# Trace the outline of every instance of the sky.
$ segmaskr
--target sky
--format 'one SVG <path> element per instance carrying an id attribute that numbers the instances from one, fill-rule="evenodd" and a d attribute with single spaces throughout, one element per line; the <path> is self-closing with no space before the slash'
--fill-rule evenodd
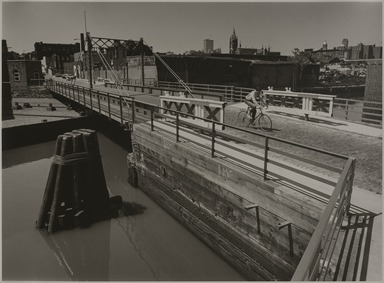
<path id="1" fill-rule="evenodd" d="M 6 39 L 11 51 L 20 53 L 34 51 L 34 42 L 57 43 L 77 43 L 81 33 L 85 31 L 84 11 L 86 11 L 86 23 L 90 36 L 138 40 L 142 37 L 147 44 L 153 47 L 154 52 L 164 52 L 171 51 L 177 54 L 181 54 L 189 50 L 203 50 L 203 39 L 213 39 L 215 48 L 221 48 L 223 53 L 229 53 L 229 40 L 234 28 L 242 47 L 255 48 L 270 46 L 272 51 L 277 51 L 284 55 L 292 55 L 292 49 L 320 48 L 325 40 L 329 49 L 341 45 L 342 38 L 348 38 L 350 47 L 360 43 L 382 45 L 382 2 L 267 2 L 126 2 L 9 2 L 2 0 L 2 39 Z"/>

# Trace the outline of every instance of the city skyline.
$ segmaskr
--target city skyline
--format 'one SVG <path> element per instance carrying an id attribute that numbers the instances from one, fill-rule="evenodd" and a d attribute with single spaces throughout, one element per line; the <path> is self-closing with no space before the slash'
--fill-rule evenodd
<path id="1" fill-rule="evenodd" d="M 2 39 L 6 39 L 11 51 L 20 53 L 34 51 L 34 42 L 59 43 L 75 43 L 81 32 L 85 32 L 84 11 L 86 11 L 87 29 L 93 36 L 137 40 L 142 36 L 147 44 L 153 46 L 154 52 L 165 52 L 170 51 L 180 55 L 189 50 L 201 50 L 205 39 L 213 39 L 215 48 L 221 48 L 223 53 L 229 53 L 229 40 L 234 28 L 242 47 L 255 48 L 270 45 L 272 51 L 277 51 L 284 55 L 291 55 L 294 48 L 304 49 L 309 48 L 320 49 L 325 40 L 330 48 L 340 46 L 344 38 L 348 38 L 350 47 L 361 43 L 370 45 L 382 46 L 382 2 L 284 2 L 278 3 L 244 2 L 240 3 L 224 2 L 201 3 L 197 2 L 155 2 L 151 3 L 117 2 L 112 3 L 94 2 L 2 2 Z"/>

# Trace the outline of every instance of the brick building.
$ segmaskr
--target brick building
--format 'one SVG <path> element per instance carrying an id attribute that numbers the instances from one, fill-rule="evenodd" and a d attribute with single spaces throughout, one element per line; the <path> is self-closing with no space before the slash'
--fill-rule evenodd
<path id="1" fill-rule="evenodd" d="M 6 40 L 2 40 L 2 95 L 1 93 L 2 99 L 2 120 L 5 120 L 14 119 L 12 107 L 12 100 L 10 83 L 9 78 L 9 74 L 7 64 L 7 60 L 9 60 L 10 56 L 9 52 L 8 54 L 8 49 Z"/>
<path id="2" fill-rule="evenodd" d="M 33 60 L 9 60 L 7 61 L 9 77 L 12 95 L 21 95 L 28 94 L 34 86 L 39 86 L 43 85 L 45 80 L 42 73 L 41 61 Z"/>
<path id="3" fill-rule="evenodd" d="M 63 44 L 49 43 L 37 42 L 34 44 L 36 56 L 38 60 L 42 60 L 45 56 L 44 64 L 45 64 L 46 73 L 64 73 L 64 63 L 73 61 L 73 54 L 80 51 L 80 43 L 72 44 Z"/>
<path id="4" fill-rule="evenodd" d="M 292 87 L 296 87 L 316 84 L 318 80 L 320 66 L 317 64 L 309 64 L 300 72 L 297 65 L 292 62 L 287 62 L 285 56 L 279 56 L 275 57 L 262 55 L 247 56 L 224 54 L 211 56 L 184 56 L 178 55 L 162 56 L 162 58 L 183 81 L 191 83 L 214 84 L 219 84 L 246 87 L 254 87 L 258 86 L 263 87 L 272 86 L 276 88 Z M 157 62 L 157 66 L 159 81 L 175 81 L 175 79 L 165 67 Z M 265 59 L 267 58 L 275 59 L 275 61 Z M 285 60 L 278 61 L 278 58 Z"/>
<path id="5" fill-rule="evenodd" d="M 317 50 L 311 49 L 306 49 L 310 54 L 311 57 L 316 61 L 322 63 L 327 63 L 335 58 L 351 60 L 377 59 L 382 59 L 382 47 L 377 47 L 374 45 L 364 45 L 362 42 L 355 46 L 348 46 L 348 39 L 343 39 L 342 45 L 338 47 L 334 47 L 333 49 L 328 49 L 326 42 L 324 42 L 322 48 Z"/>
<path id="6" fill-rule="evenodd" d="M 214 48 L 214 41 L 210 39 L 205 39 L 204 41 L 203 52 L 205 53 L 209 53 L 213 52 Z"/>

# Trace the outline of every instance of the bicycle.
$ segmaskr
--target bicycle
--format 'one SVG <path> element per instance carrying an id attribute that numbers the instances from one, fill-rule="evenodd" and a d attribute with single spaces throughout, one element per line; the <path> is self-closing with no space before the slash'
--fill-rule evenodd
<path id="1" fill-rule="evenodd" d="M 271 131 L 272 129 L 272 121 L 270 117 L 263 112 L 269 107 L 266 103 L 262 102 L 261 102 L 259 107 L 256 108 L 260 110 L 254 120 L 252 122 L 252 118 L 248 118 L 251 116 L 250 112 L 252 107 L 248 106 L 247 110 L 243 109 L 241 110 L 238 115 L 238 120 L 244 127 L 255 126 L 256 126 L 257 123 L 259 127 L 262 131 Z"/>

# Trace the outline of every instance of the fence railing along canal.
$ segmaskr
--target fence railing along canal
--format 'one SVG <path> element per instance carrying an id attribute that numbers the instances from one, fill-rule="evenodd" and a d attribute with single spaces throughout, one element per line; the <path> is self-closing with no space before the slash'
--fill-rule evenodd
<path id="1" fill-rule="evenodd" d="M 198 135 L 207 141 L 202 144 L 197 144 L 214 158 L 218 157 L 227 159 L 261 175 L 266 180 L 272 180 L 290 187 L 296 187 L 309 192 L 325 199 L 326 206 L 312 235 L 311 239 L 291 280 L 312 280 L 325 279 L 324 272 L 328 271 L 332 255 L 335 249 L 335 237 L 339 232 L 345 215 L 349 213 L 355 164 L 355 159 L 349 157 L 258 133 L 242 128 L 197 116 L 192 114 L 137 101 L 131 96 L 113 94 L 106 91 L 102 91 L 55 81 L 51 81 L 47 85 L 48 89 L 96 112 L 118 121 L 123 125 L 141 123 L 152 131 L 160 130 L 164 132 L 160 125 L 165 123 L 172 126 L 168 133 L 174 136 L 175 142 L 183 140 L 194 143 L 193 139 L 186 138 L 186 134 L 197 131 L 206 135 Z M 218 144 L 252 157 L 260 162 L 254 165 L 218 149 Z M 327 156 L 328 160 L 334 159 L 339 166 L 326 164 L 299 153 L 308 150 L 313 156 L 318 155 Z M 332 188 L 330 193 L 319 192 L 306 184 L 297 180 L 294 176 L 299 176 L 322 187 Z M 230 135 L 219 129 L 220 127 L 230 128 L 242 133 L 250 134 L 255 138 L 249 139 L 243 138 L 239 135 Z M 311 172 L 303 169 L 303 164 L 323 172 L 327 171 L 327 176 Z M 240 143 L 252 146 L 252 150 L 235 146 Z M 193 122 L 195 120 L 203 121 L 210 126 L 204 127 Z M 292 147 L 292 151 L 288 152 L 287 148 L 282 149 L 281 145 Z M 335 182 L 328 176 L 332 174 L 337 177 Z M 227 141 L 236 142 L 231 144 Z"/>

